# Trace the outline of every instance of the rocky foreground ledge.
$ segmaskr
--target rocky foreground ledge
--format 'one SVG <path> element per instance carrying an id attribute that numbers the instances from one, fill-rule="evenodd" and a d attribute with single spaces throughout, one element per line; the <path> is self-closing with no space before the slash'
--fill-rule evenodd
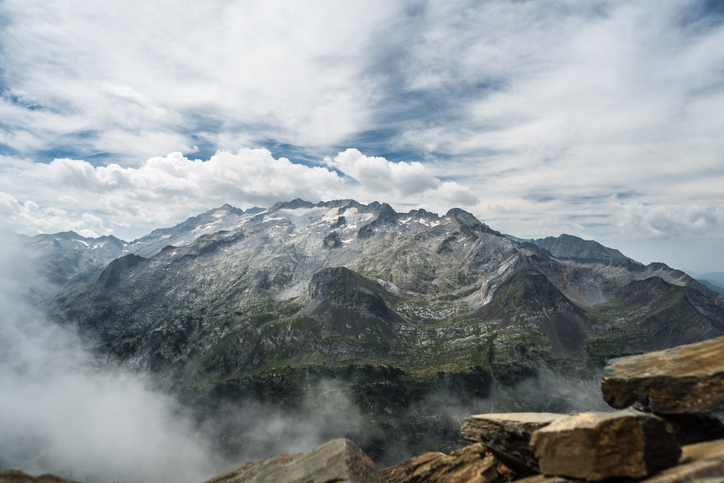
<path id="1" fill-rule="evenodd" d="M 591 481 L 666 483 L 691 482 L 724 483 L 724 425 L 714 413 L 724 410 L 724 337 L 639 356 L 611 360 L 605 369 L 602 390 L 604 400 L 618 411 L 592 412 L 569 415 L 546 413 L 473 414 L 461 427 L 461 437 L 473 443 L 448 455 L 437 452 L 425 453 L 381 472 L 366 454 L 351 441 L 344 439 L 333 440 L 307 453 L 295 455 L 278 455 L 272 458 L 254 461 L 204 483 L 329 483 L 333 482 L 370 483 L 503 483 L 509 481 L 532 483 Z M 0 471 L 0 482 L 67 482 L 50 474 L 35 478 L 15 470 Z"/>

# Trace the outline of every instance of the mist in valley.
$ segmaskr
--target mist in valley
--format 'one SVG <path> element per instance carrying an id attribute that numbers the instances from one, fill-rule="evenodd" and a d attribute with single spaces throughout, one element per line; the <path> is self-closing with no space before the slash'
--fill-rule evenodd
<path id="1" fill-rule="evenodd" d="M 34 305 L 38 295 L 50 290 L 11 238 L 2 240 L 4 249 L 0 259 L 0 388 L 0 468 L 20 469 L 34 475 L 49 473 L 82 481 L 178 481 L 199 482 L 251 460 L 280 454 L 305 452 L 332 438 L 349 437 L 368 452 L 381 468 L 429 450 L 451 451 L 467 444 L 457 433 L 466 416 L 477 413 L 532 410 L 567 412 L 604 408 L 596 378 L 586 381 L 562 379 L 544 371 L 511 387 L 492 382 L 482 398 L 439 388 L 396 407 L 387 407 L 369 394 L 367 407 L 350 387 L 332 378 L 320 377 L 304 385 L 301 402 L 292 406 L 244 395 L 204 406 L 181 404 L 177 398 L 161 391 L 153 375 L 123 366 L 111 368 L 100 365 L 84 341 L 71 326 L 60 326 L 47 320 Z"/>

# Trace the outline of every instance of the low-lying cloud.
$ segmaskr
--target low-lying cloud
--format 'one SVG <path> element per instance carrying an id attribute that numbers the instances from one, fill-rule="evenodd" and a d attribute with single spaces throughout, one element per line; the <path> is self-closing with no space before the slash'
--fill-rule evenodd
<path id="1" fill-rule="evenodd" d="M 359 411 L 342 395 L 321 399 L 315 394 L 331 392 L 322 383 L 309 389 L 306 404 L 327 414 L 310 420 L 307 411 L 290 413 L 258 403 L 225 411 L 224 418 L 199 414 L 158 389 L 151 375 L 126 369 L 122 366 L 104 367 L 85 349 L 82 339 L 71 328 L 47 321 L 33 306 L 33 292 L 42 281 L 7 234 L 0 234 L 3 249 L 0 258 L 0 354 L 0 469 L 15 468 L 35 475 L 49 472 L 80 481 L 199 482 L 253 459 L 268 457 L 282 452 L 295 453 L 307 451 L 333 437 L 339 437 L 340 426 L 360 423 Z M 224 445 L 238 447 L 230 454 L 223 451 Z M 219 440 L 223 436 L 236 440 L 236 445 Z"/>
<path id="2" fill-rule="evenodd" d="M 10 240 L 3 236 L 0 257 L 0 305 L 4 308 L 0 320 L 0 467 L 21 469 L 35 475 L 50 471 L 83 481 L 200 481 L 212 475 L 223 462 L 212 453 L 209 441 L 200 436 L 187 412 L 169 397 L 150 389 L 149 380 L 142 375 L 125 372 L 120 368 L 108 371 L 93 370 L 93 361 L 72 329 L 47 322 L 31 305 L 31 293 L 39 279 Z"/>

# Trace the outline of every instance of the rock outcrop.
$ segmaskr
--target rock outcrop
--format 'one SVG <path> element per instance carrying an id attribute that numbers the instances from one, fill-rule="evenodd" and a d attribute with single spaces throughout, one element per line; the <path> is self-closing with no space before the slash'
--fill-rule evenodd
<path id="1" fill-rule="evenodd" d="M 295 455 L 279 455 L 268 459 L 253 461 L 239 468 L 213 478 L 205 483 L 240 483 L 244 482 L 265 483 L 304 483 L 313 482 L 322 483 L 326 482 L 345 483 L 384 483 L 384 478 L 372 461 L 364 452 L 351 441 L 347 439 L 336 439 L 328 442 L 307 453 Z"/>
<path id="2" fill-rule="evenodd" d="M 501 480 L 501 476 L 497 470 L 500 464 L 496 458 L 491 453 L 487 452 L 482 444 L 478 443 L 458 450 L 448 455 L 437 452 L 427 453 L 399 464 L 382 472 L 387 483 L 445 483 L 449 482 L 462 483 L 493 483 Z"/>
<path id="3" fill-rule="evenodd" d="M 553 475 L 596 480 L 613 477 L 644 477 L 676 464 L 681 452 L 678 442 L 666 429 L 666 422 L 661 418 L 631 409 L 609 413 L 584 413 L 560 418 L 549 425 L 532 433 L 531 445 L 540 465 L 541 473 Z"/>
<path id="4" fill-rule="evenodd" d="M 18 470 L 0 470 L 0 483 L 78 483 L 73 480 L 67 480 L 51 474 L 46 474 L 35 477 Z"/>
<path id="5" fill-rule="evenodd" d="M 538 462 L 530 446 L 531 435 L 537 430 L 545 427 L 564 415 L 551 413 L 504 413 L 500 414 L 480 414 L 469 417 L 464 423 L 461 429 L 461 435 L 465 440 L 482 443 L 487 448 L 504 464 L 519 475 L 531 475 L 539 472 Z"/>
<path id="6" fill-rule="evenodd" d="M 724 410 L 724 336 L 714 339 L 633 357 L 611 360 L 605 369 L 601 386 L 604 400 L 611 406 L 620 410 L 638 402 L 644 409 L 659 413 L 705 413 Z"/>
<path id="7" fill-rule="evenodd" d="M 481 442 L 502 461 L 522 475 L 531 475 L 515 481 L 534 483 L 576 481 L 580 479 L 595 481 L 611 478 L 634 478 L 638 481 L 670 483 L 716 478 L 724 476 L 724 423 L 714 413 L 724 408 L 724 337 L 624 359 L 611 360 L 606 368 L 602 385 L 604 399 L 613 407 L 629 409 L 608 413 L 584 413 L 567 416 L 531 413 L 478 415 L 469 417 L 461 429 L 464 439 Z"/>

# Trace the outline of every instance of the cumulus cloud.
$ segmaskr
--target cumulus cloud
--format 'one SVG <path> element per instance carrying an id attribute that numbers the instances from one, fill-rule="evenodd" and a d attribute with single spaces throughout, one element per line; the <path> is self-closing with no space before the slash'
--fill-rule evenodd
<path id="1" fill-rule="evenodd" d="M 398 193 L 404 196 L 419 193 L 433 189 L 437 189 L 440 185 L 439 180 L 435 178 L 430 170 L 418 162 L 403 162 L 393 163 L 381 157 L 366 156 L 356 149 L 349 149 L 339 154 L 333 159 L 326 158 L 327 165 L 334 168 L 355 179 L 371 192 L 387 194 Z"/>
<path id="2" fill-rule="evenodd" d="M 8 193 L 0 192 L 0 220 L 5 228 L 12 228 L 28 234 L 45 233 L 52 233 L 64 231 L 75 231 L 85 237 L 95 237 L 112 234 L 112 230 L 104 225 L 104 220 L 100 217 L 89 212 L 71 213 L 53 206 L 43 207 L 32 201 L 20 202 Z M 77 204 L 76 200 L 70 199 L 72 204 Z"/>
<path id="3" fill-rule="evenodd" d="M 478 199 L 469 187 L 464 186 L 454 181 L 441 181 L 432 170 L 419 162 L 392 162 L 382 157 L 364 155 L 359 150 L 350 148 L 340 153 L 335 158 L 325 158 L 326 165 L 338 170 L 361 184 L 365 192 L 374 195 L 383 195 L 387 201 L 395 202 L 399 201 L 409 203 L 414 200 L 438 207 L 449 206 L 471 206 L 477 203 Z"/>
<path id="4" fill-rule="evenodd" d="M 456 206 L 468 206 L 475 205 L 478 201 L 478 199 L 469 187 L 464 186 L 452 181 L 446 181 L 441 183 L 438 190 L 441 197 L 449 203 Z"/>
<path id="5" fill-rule="evenodd" d="M 109 232 L 105 225 L 151 225 L 167 223 L 227 202 L 241 204 L 248 207 L 258 204 L 265 206 L 281 199 L 301 198 L 319 200 L 330 191 L 340 191 L 345 182 L 335 173 L 325 168 L 295 164 L 284 158 L 273 158 L 268 150 L 242 149 L 235 153 L 219 152 L 208 161 L 192 160 L 179 153 L 172 153 L 164 157 L 153 157 L 137 168 L 124 168 L 117 164 L 95 167 L 86 161 L 69 159 L 57 159 L 47 164 L 15 159 L 0 166 L 3 179 L 0 183 L 2 214 L 10 226 L 31 228 L 40 231 L 83 228 L 100 234 Z"/>
<path id="6" fill-rule="evenodd" d="M 110 235 L 115 228 L 129 226 L 168 226 L 207 209 L 229 203 L 246 208 L 253 206 L 267 207 L 278 201 L 300 198 L 312 201 L 352 198 L 368 201 L 377 199 L 391 203 L 432 207 L 444 212 L 452 206 L 473 205 L 478 200 L 470 189 L 453 181 L 441 181 L 419 162 L 392 162 L 380 157 L 369 157 L 352 148 L 327 161 L 329 167 L 301 165 L 282 157 L 276 158 L 266 149 L 242 149 L 235 152 L 219 151 L 207 161 L 191 159 L 178 152 L 162 157 L 152 157 L 137 168 L 117 165 L 95 166 L 83 160 L 57 159 L 47 164 L 30 160 L 5 157 L 0 165 L 0 220 L 10 228 L 29 234 L 73 230 L 85 236 Z M 331 166 L 345 174 L 341 177 Z"/>

